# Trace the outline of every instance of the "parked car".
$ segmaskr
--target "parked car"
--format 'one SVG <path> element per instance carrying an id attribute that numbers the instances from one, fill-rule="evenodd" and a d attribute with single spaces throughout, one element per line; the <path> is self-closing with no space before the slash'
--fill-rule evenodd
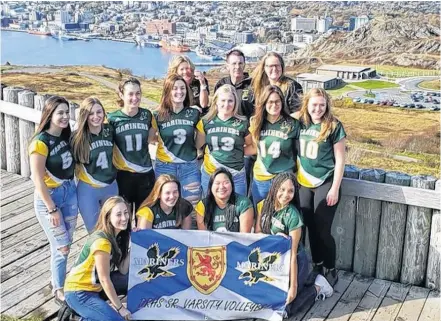
<path id="1" fill-rule="evenodd" d="M 409 108 L 415 108 L 415 104 L 411 103 L 410 105 L 409 103 Z"/>
<path id="2" fill-rule="evenodd" d="M 357 97 L 353 99 L 353 102 L 360 102 L 360 98 L 358 97 Z"/>
<path id="3" fill-rule="evenodd" d="M 440 109 L 441 108 L 437 106 L 433 106 L 429 109 L 432 111 L 439 111 Z"/>
<path id="4" fill-rule="evenodd" d="M 361 98 L 360 103 L 367 103 L 367 100 L 366 99 L 362 99 Z"/>
<path id="5" fill-rule="evenodd" d="M 441 102 L 437 99 L 435 97 L 432 101 L 433 103 L 438 104 Z"/>
<path id="6" fill-rule="evenodd" d="M 414 106 L 418 109 L 421 109 L 425 107 L 421 104 L 417 104 Z"/>
<path id="7" fill-rule="evenodd" d="M 389 106 L 393 106 L 394 102 L 392 101 L 388 101 L 386 105 Z"/>

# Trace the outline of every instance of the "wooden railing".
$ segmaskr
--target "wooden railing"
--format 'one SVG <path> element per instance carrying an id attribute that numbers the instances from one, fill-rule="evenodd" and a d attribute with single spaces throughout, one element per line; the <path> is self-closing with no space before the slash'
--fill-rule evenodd
<path id="1" fill-rule="evenodd" d="M 441 182 L 430 176 L 411 176 L 396 172 L 387 172 L 377 169 L 359 169 L 347 164 L 342 185 L 342 198 L 337 211 L 332 230 L 337 246 L 337 268 L 355 272 L 367 276 L 440 289 L 441 216 L 440 198 Z M 39 122 L 46 95 L 38 95 L 26 89 L 6 87 L 2 84 L 0 107 L 0 138 L 1 168 L 26 177 L 30 175 L 27 149 L 35 129 L 35 125 Z M 70 104 L 72 117 L 75 118 L 76 104 Z"/>

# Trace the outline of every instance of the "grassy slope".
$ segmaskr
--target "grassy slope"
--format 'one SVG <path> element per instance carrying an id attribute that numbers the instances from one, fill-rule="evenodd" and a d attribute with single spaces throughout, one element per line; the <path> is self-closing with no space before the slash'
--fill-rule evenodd
<path id="1" fill-rule="evenodd" d="M 424 81 L 418 84 L 418 86 L 424 89 L 434 90 L 438 90 L 439 91 L 441 86 L 440 85 L 440 80 L 432 80 L 430 81 Z"/>
<path id="2" fill-rule="evenodd" d="M 439 113 L 417 110 L 405 110 L 397 108 L 388 108 L 377 106 L 357 104 L 347 100 L 345 104 L 340 101 L 336 101 L 334 111 L 337 116 L 344 124 L 347 132 L 350 149 L 347 162 L 365 168 L 382 168 L 388 170 L 397 170 L 412 174 L 429 174 L 439 176 Z M 103 86 L 92 80 L 80 76 L 61 74 L 55 74 L 50 77 L 46 74 L 20 74 L 14 75 L 2 74 L 2 82 L 10 86 L 14 85 L 33 89 L 39 93 L 54 93 L 64 96 L 73 101 L 78 102 L 90 95 L 95 95 L 101 100 L 108 111 L 116 109 L 116 94 L 113 90 Z M 119 82 L 121 76 L 116 70 L 99 67 L 70 67 L 65 70 L 71 73 L 86 72 L 100 76 L 115 83 Z M 162 87 L 162 80 L 142 80 L 143 96 L 156 101 L 160 99 Z M 219 78 L 226 74 L 222 72 L 218 73 L 208 72 L 207 77 L 211 90 Z M 418 159 L 419 163 L 410 163 L 394 159 L 390 156 L 396 154 Z M 384 154 L 366 154 L 366 150 L 378 151 Z M 360 82 L 372 85 L 372 81 Z M 357 86 L 361 83 L 346 86 Z M 127 74 L 122 76 L 127 79 Z M 356 87 L 349 90 L 357 90 Z"/>

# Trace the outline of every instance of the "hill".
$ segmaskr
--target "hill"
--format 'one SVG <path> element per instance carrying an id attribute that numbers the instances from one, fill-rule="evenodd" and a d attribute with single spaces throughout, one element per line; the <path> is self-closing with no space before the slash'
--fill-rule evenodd
<path id="1" fill-rule="evenodd" d="M 326 34 L 310 45 L 292 54 L 288 59 L 288 64 L 295 65 L 302 63 L 312 57 L 324 60 L 328 63 L 348 63 L 391 65 L 432 69 L 437 69 L 441 67 L 439 58 L 440 42 L 440 28 L 418 18 L 401 18 L 379 17 L 372 20 L 367 24 L 352 32 L 332 31 Z"/>

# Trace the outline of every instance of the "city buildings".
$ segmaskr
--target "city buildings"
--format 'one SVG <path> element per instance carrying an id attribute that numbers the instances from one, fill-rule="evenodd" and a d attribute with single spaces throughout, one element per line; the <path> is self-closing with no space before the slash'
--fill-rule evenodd
<path id="1" fill-rule="evenodd" d="M 176 24 L 175 22 L 171 22 L 170 20 L 163 19 L 161 20 L 155 20 L 149 21 L 145 23 L 146 31 L 147 34 L 154 35 L 171 35 L 176 34 Z"/>
<path id="2" fill-rule="evenodd" d="M 368 16 L 364 15 L 363 16 L 355 17 L 350 17 L 348 30 L 351 31 L 355 30 L 368 23 L 369 21 L 369 20 Z"/>

